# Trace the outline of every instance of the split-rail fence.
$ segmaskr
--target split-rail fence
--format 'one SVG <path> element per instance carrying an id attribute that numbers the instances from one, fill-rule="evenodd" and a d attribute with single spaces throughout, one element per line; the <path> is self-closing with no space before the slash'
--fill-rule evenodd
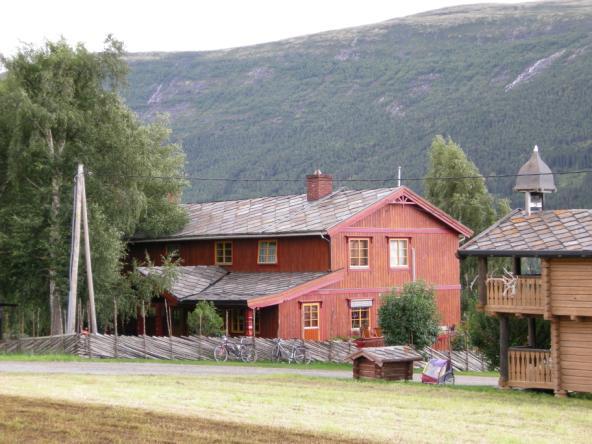
<path id="1" fill-rule="evenodd" d="M 218 337 L 195 336 L 167 337 L 141 336 L 121 336 L 98 334 L 72 334 L 43 337 L 25 337 L 0 341 L 0 353 L 43 354 L 68 354 L 91 358 L 137 358 L 171 360 L 213 360 L 213 349 L 224 340 Z M 348 362 L 347 357 L 356 350 L 356 345 L 351 341 L 303 341 L 313 361 L 342 363 Z M 454 368 L 460 370 L 482 371 L 487 370 L 487 365 L 482 356 L 473 351 L 453 351 L 451 355 Z M 253 341 L 259 360 L 270 360 L 275 340 L 263 338 L 247 338 Z M 421 352 L 427 358 L 448 358 L 448 352 L 437 351 L 428 347 Z M 293 341 L 302 342 L 300 339 L 286 340 L 288 348 Z M 241 338 L 229 338 L 229 341 L 238 343 Z M 425 364 L 418 361 L 417 366 Z"/>

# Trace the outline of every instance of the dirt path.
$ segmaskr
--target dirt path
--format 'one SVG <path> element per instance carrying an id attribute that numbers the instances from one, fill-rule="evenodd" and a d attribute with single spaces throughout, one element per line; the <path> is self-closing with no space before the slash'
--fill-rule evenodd
<path id="1" fill-rule="evenodd" d="M 260 375 L 293 374 L 305 376 L 335 378 L 352 378 L 351 371 L 347 370 L 334 370 L 260 367 L 205 365 L 194 365 L 155 363 L 77 362 L 37 362 L 15 361 L 1 361 L 0 366 L 0 372 L 23 373 L 42 373 L 116 375 L 169 375 L 192 376 L 253 376 Z M 481 376 L 460 376 L 455 377 L 458 385 L 474 385 L 497 386 L 497 378 Z M 414 379 L 418 382 L 420 375 L 415 374 Z"/>

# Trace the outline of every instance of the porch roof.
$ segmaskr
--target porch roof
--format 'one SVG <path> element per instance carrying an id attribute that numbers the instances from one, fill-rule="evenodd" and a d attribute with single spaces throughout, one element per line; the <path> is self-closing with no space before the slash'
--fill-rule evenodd
<path id="1" fill-rule="evenodd" d="M 517 209 L 512 212 L 462 246 L 459 250 L 460 256 L 530 256 L 553 257 L 569 256 L 586 257 L 592 256 L 592 209 L 578 209 L 556 210 L 538 212 L 528 215 L 522 210 Z"/>
<path id="2" fill-rule="evenodd" d="M 245 302 L 257 298 L 279 294 L 329 274 L 328 272 L 230 272 L 220 267 L 214 266 L 180 266 L 176 277 L 168 293 L 180 302 L 204 300 L 219 302 Z M 139 271 L 144 275 L 163 272 L 163 267 L 140 267 Z"/>

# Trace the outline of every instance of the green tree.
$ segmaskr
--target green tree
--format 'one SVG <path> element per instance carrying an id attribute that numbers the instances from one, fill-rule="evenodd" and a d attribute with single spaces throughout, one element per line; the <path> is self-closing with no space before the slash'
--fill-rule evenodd
<path id="1" fill-rule="evenodd" d="M 477 234 L 509 211 L 508 201 L 504 200 L 496 200 L 488 191 L 484 179 L 439 180 L 436 178 L 453 177 L 469 177 L 482 176 L 476 166 L 466 155 L 459 145 L 438 135 L 433 139 L 429 154 L 429 165 L 425 185 L 425 193 L 428 200 L 470 228 Z"/>
<path id="2" fill-rule="evenodd" d="M 82 44 L 72 48 L 65 41 L 49 42 L 42 48 L 26 48 L 12 58 L 1 58 L 7 72 L 0 82 L 0 284 L 2 296 L 23 304 L 50 304 L 46 321 L 53 335 L 62 332 L 62 310 L 66 293 L 69 258 L 73 176 L 80 161 L 88 172 L 86 179 L 98 315 L 103 318 L 112 313 L 109 295 L 121 278 L 122 260 L 125 256 L 125 240 L 135 233 L 162 234 L 178 229 L 185 221 L 185 214 L 169 197 L 180 195 L 184 182 L 176 179 L 146 180 L 144 176 L 181 176 L 184 164 L 184 156 L 179 146 L 167 142 L 169 132 L 162 118 L 149 125 L 142 124 L 123 102 L 118 93 L 124 85 L 127 71 L 122 44 L 109 36 L 103 52 L 91 54 Z M 84 281 L 80 275 L 79 289 L 84 292 Z"/>
<path id="3" fill-rule="evenodd" d="M 421 349 L 434 343 L 439 331 L 439 318 L 433 290 L 421 281 L 406 283 L 400 291 L 395 290 L 390 294 L 384 297 L 383 303 L 379 309 L 379 324 L 383 331 L 386 343 L 394 345 L 409 344 Z"/>
<path id="4" fill-rule="evenodd" d="M 223 326 L 224 322 L 222 318 L 218 313 L 213 303 L 206 301 L 199 301 L 196 305 L 195 310 L 188 315 L 188 324 L 190 333 L 208 336 L 218 336 L 223 330 Z"/>

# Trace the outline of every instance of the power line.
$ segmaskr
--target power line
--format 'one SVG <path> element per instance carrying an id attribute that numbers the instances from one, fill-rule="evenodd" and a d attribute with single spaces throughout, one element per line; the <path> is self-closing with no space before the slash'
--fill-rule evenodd
<path id="1" fill-rule="evenodd" d="M 142 175 L 108 174 L 97 174 L 86 172 L 85 174 L 97 177 L 125 178 L 132 179 L 146 179 L 150 180 L 154 179 L 163 180 L 184 180 L 192 182 L 205 181 L 230 182 L 273 182 L 277 183 L 296 182 L 302 182 L 302 179 L 279 179 L 263 178 L 259 179 L 253 178 L 214 178 L 187 176 L 164 176 Z M 436 180 L 441 181 L 491 179 L 535 176 L 581 174 L 592 173 L 592 169 L 583 169 L 581 170 L 565 171 L 550 173 L 510 174 L 477 175 L 469 176 L 452 176 L 430 177 L 411 177 L 407 178 L 403 177 L 399 180 L 408 182 Z M 393 182 L 399 179 L 396 177 L 380 179 L 373 178 L 363 179 L 344 179 L 334 178 L 334 182 Z"/>

